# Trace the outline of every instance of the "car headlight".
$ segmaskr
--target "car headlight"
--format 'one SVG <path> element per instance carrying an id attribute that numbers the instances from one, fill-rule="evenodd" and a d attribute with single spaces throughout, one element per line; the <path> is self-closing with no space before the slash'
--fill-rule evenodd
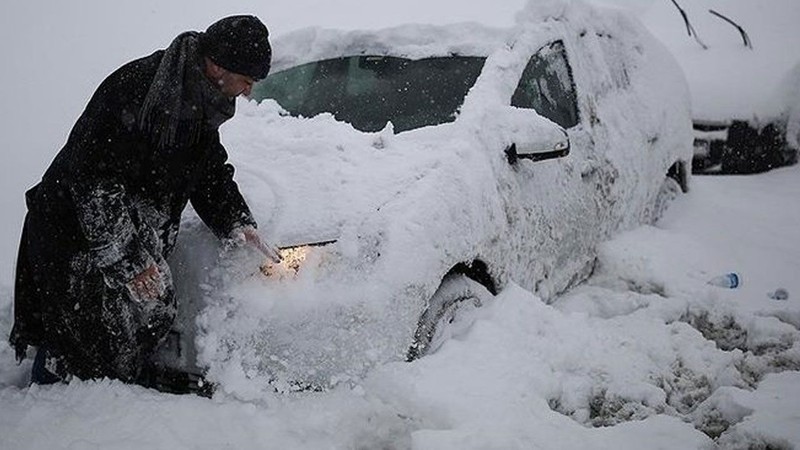
<path id="1" fill-rule="evenodd" d="M 314 247 L 319 247 L 334 243 L 337 240 L 328 240 L 324 241 L 320 241 L 286 247 L 278 247 L 281 263 L 276 263 L 269 261 L 262 264 L 260 268 L 262 273 L 269 278 L 278 279 L 282 279 L 286 277 L 292 277 L 296 276 Z"/>

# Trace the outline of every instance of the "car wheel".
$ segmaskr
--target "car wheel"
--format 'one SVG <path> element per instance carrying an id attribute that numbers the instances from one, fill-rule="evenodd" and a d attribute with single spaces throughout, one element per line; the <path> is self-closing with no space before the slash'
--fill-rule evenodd
<path id="1" fill-rule="evenodd" d="M 680 183 L 671 176 L 667 176 L 662 183 L 653 206 L 653 211 L 652 222 L 658 221 L 664 214 L 674 200 L 683 192 Z"/>
<path id="2" fill-rule="evenodd" d="M 475 321 L 474 311 L 489 301 L 493 296 L 483 285 L 460 273 L 447 275 L 431 298 L 428 307 L 420 317 L 413 342 L 407 353 L 407 361 L 412 361 L 433 352 L 441 346 L 447 339 L 464 331 Z"/>

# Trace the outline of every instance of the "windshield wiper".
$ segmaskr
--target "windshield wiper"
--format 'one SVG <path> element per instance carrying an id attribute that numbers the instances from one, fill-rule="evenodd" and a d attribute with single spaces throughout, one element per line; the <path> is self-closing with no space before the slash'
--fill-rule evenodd
<path id="1" fill-rule="evenodd" d="M 730 24 L 736 28 L 739 32 L 742 37 L 745 46 L 752 49 L 752 43 L 748 35 L 744 29 L 739 25 L 735 22 L 729 18 L 713 10 L 709 9 L 709 13 L 722 19 Z"/>
<path id="2" fill-rule="evenodd" d="M 672 2 L 679 11 L 686 25 L 687 31 L 690 36 L 694 37 L 697 42 L 704 50 L 708 50 L 708 46 L 702 42 L 691 24 L 688 18 L 688 16 L 684 9 L 678 4 L 676 0 L 671 0 Z"/>

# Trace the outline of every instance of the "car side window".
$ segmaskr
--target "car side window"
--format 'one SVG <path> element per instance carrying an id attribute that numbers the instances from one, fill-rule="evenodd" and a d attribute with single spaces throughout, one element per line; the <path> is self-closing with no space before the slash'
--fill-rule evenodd
<path id="1" fill-rule="evenodd" d="M 578 125 L 579 119 L 575 86 L 563 41 L 556 41 L 543 47 L 532 56 L 523 72 L 521 79 L 511 100 L 511 105 L 520 108 L 534 109 L 540 114 L 566 129 Z"/>

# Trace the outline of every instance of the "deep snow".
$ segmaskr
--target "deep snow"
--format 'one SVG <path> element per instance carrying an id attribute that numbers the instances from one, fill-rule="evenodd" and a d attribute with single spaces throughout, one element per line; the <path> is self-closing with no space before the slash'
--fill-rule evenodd
<path id="1" fill-rule="evenodd" d="M 10 349 L 0 349 L 0 448 L 437 448 L 701 448 L 713 442 L 697 429 L 719 437 L 727 449 L 769 445 L 780 449 L 800 445 L 800 347 L 799 228 L 800 166 L 749 177 L 695 177 L 692 192 L 679 198 L 661 222 L 626 233 L 602 246 L 599 269 L 589 281 L 548 306 L 528 292 L 512 285 L 479 312 L 475 325 L 445 343 L 438 352 L 413 363 L 389 363 L 369 373 L 363 381 L 327 392 L 269 395 L 247 402 L 220 395 L 211 400 L 162 394 L 110 381 L 74 382 L 67 386 L 21 388 L 30 365 L 14 366 Z M 707 278 L 732 269 L 742 276 L 743 286 L 733 290 L 706 285 Z M 787 301 L 770 300 L 767 293 L 782 286 L 790 293 Z M 8 332 L 8 313 L 0 314 L 0 332 Z M 6 312 L 9 293 L 2 293 Z"/>

